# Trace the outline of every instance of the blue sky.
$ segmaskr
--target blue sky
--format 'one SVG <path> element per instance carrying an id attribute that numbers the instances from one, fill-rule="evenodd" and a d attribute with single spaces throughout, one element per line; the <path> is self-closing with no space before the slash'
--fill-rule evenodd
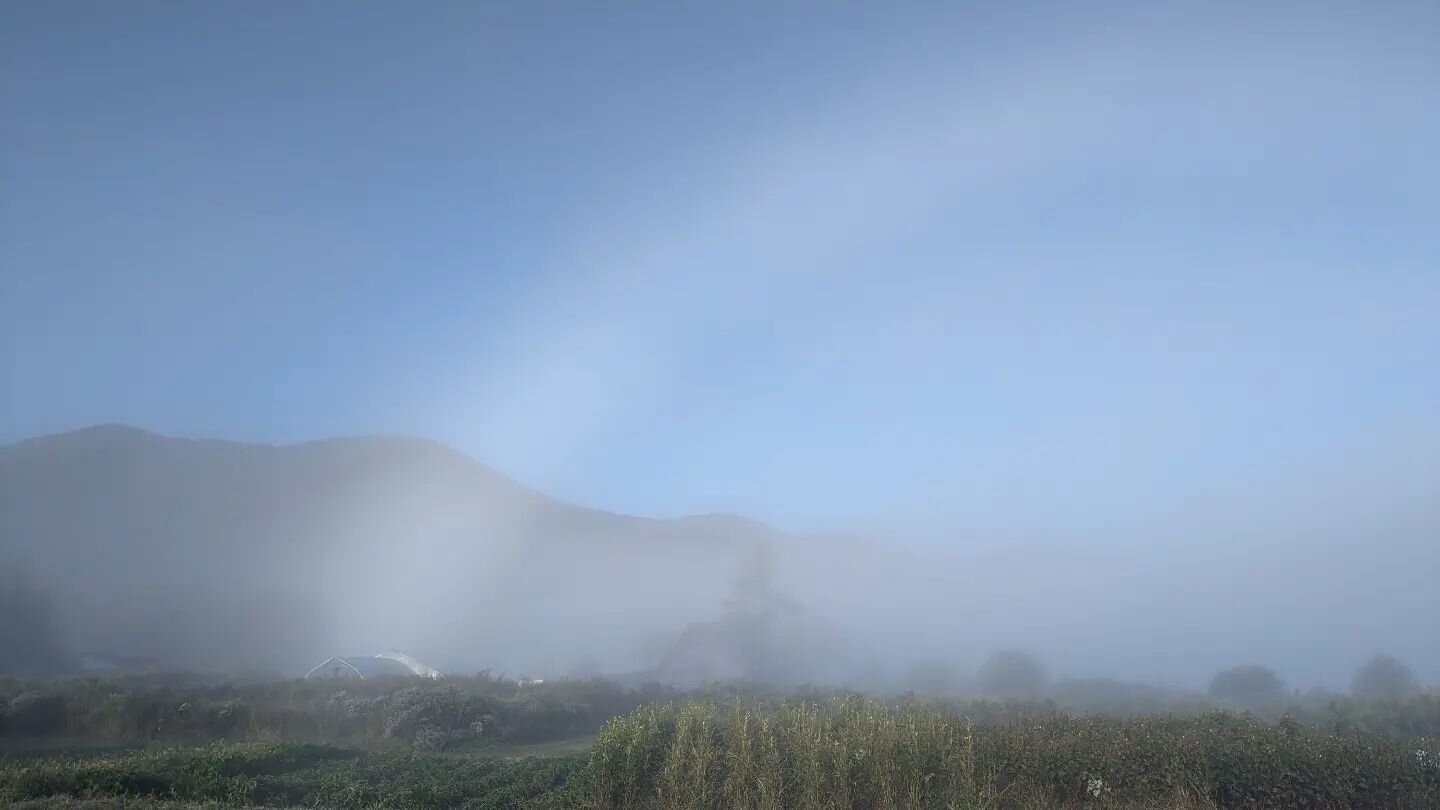
<path id="1" fill-rule="evenodd" d="M 734 510 L 800 529 L 903 514 L 959 515 L 974 528 L 1100 528 L 1138 514 L 1303 479 L 1299 501 L 1367 483 L 1381 493 L 1434 493 L 1440 408 L 1440 8 L 1432 3 L 887 4 L 73 3 L 5 3 L 0 28 L 0 442 L 114 420 L 172 434 L 284 443 L 339 434 L 402 433 L 438 438 L 540 489 L 589 505 L 653 515 Z"/>

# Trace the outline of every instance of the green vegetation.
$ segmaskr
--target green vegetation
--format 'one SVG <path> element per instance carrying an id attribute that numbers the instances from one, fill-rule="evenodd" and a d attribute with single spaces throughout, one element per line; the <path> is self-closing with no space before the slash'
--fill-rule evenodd
<path id="1" fill-rule="evenodd" d="M 1413 674 L 1408 667 L 1393 657 L 1381 654 L 1377 655 L 1357 670 L 1352 682 L 1352 692 L 1355 696 L 1366 699 L 1401 698 L 1419 691 Z"/>
<path id="2" fill-rule="evenodd" d="M 1440 740 L 1319 731 L 1288 722 L 1269 724 L 1252 717 L 1215 713 L 1199 717 L 1112 718 L 1056 716 L 985 725 L 911 702 L 887 705 L 853 695 L 817 701 L 797 700 L 776 707 L 740 701 L 648 705 L 606 724 L 589 756 L 513 760 L 457 754 L 359 750 L 303 743 L 253 743 L 142 750 L 83 758 L 47 757 L 0 761 L 0 803 L 64 807 L 75 801 L 117 798 L 230 806 L 556 808 L 917 808 L 1210 807 L 1420 808 L 1440 806 Z"/>
<path id="3" fill-rule="evenodd" d="M 738 699 L 776 709 L 798 697 L 818 703 L 840 694 L 834 690 L 806 689 L 784 693 L 738 684 L 682 692 L 656 685 L 628 688 L 604 679 L 558 680 L 528 687 L 484 674 L 433 681 L 397 679 L 247 683 L 181 676 L 34 682 L 0 679 L 0 751 L 23 741 L 28 748 L 111 747 L 259 741 L 324 742 L 354 747 L 410 749 L 418 752 L 475 750 L 497 745 L 544 744 L 595 734 L 609 720 L 647 704 L 702 699 L 723 703 Z M 1238 703 L 1117 681 L 1062 680 L 1032 699 L 975 698 L 943 694 L 907 695 L 904 700 L 935 710 L 965 716 L 978 725 L 1004 724 L 1060 714 L 1135 717 L 1162 715 L 1200 716 L 1218 709 L 1235 709 Z M 1440 735 L 1440 693 L 1411 690 L 1403 697 L 1364 700 L 1323 693 L 1289 697 L 1268 693 L 1264 705 L 1241 706 L 1272 722 L 1287 716 L 1301 725 L 1327 731 L 1375 733 L 1403 738 Z"/>
<path id="4" fill-rule="evenodd" d="M 1030 701 L 905 694 L 884 702 L 819 688 L 782 694 L 737 686 L 681 694 L 661 687 L 628 689 L 603 680 L 559 681 L 525 687 L 484 675 L 440 681 L 217 682 L 177 677 L 35 683 L 0 681 L 0 806 L 99 808 L 116 799 L 162 806 L 623 808 L 958 807 L 968 808 L 1135 807 L 1440 807 L 1440 694 L 1411 690 L 1403 697 L 1362 701 L 1322 694 L 1284 698 L 1254 714 L 1237 714 L 1204 697 L 1103 680 L 1061 681 Z"/>
<path id="5" fill-rule="evenodd" d="M 1011 650 L 1003 650 L 992 655 L 979 669 L 977 675 L 979 689 L 984 694 L 1002 698 L 1033 698 L 1039 695 L 1046 685 L 1047 677 L 1043 666 L 1037 658 L 1022 652 Z"/>
<path id="6" fill-rule="evenodd" d="M 1285 695 L 1284 684 L 1270 668 L 1257 665 L 1246 665 L 1223 670 L 1211 678 L 1208 691 L 1209 697 L 1251 710 L 1262 710 L 1280 703 Z"/>
<path id="7" fill-rule="evenodd" d="M 471 749 L 490 745 L 551 742 L 597 732 L 606 721 L 651 701 L 674 699 L 677 693 L 657 686 L 628 689 L 604 680 L 557 681 L 530 687 L 482 674 L 433 682 L 404 679 L 238 683 L 174 676 L 112 680 L 92 679 L 47 683 L 0 681 L 0 739 L 82 740 L 87 744 L 200 744 L 217 741 L 283 741 L 336 743 L 352 746 L 408 748 L 418 752 Z"/>
<path id="8" fill-rule="evenodd" d="M 47 758 L 0 765 L 0 804 L 60 797 L 87 799 L 120 797 L 244 806 L 392 807 L 397 808 L 471 807 L 476 808 L 547 807 L 566 799 L 565 784 L 583 769 L 583 761 L 576 758 L 507 760 L 432 754 L 369 752 L 306 744 L 267 743 L 152 750 L 81 759 Z"/>
<path id="9" fill-rule="evenodd" d="M 917 710 L 894 713 L 857 698 L 844 698 L 818 706 L 799 703 L 773 711 L 738 704 L 724 711 L 704 702 L 681 707 L 647 707 L 609 724 L 598 740 L 590 761 L 591 794 L 597 807 L 786 808 L 854 807 L 964 807 L 974 794 L 975 765 L 970 721 L 945 713 Z"/>
<path id="10" fill-rule="evenodd" d="M 988 726 L 913 705 L 888 706 L 853 696 L 818 704 L 794 704 L 775 711 L 753 706 L 718 707 L 702 703 L 679 708 L 647 707 L 609 724 L 595 745 L 588 774 L 597 807 L 784 808 L 853 807 L 857 808 L 1056 807 L 1085 805 L 1374 808 L 1433 807 L 1440 803 L 1440 757 L 1435 740 L 1403 741 L 1374 735 L 1323 733 L 1288 722 L 1277 725 L 1221 713 L 1192 718 L 1169 717 L 1136 719 L 1061 716 Z"/>

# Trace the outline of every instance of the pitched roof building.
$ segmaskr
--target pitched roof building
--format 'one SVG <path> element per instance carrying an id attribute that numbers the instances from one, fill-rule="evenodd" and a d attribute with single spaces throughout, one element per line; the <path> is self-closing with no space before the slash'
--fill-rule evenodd
<path id="1" fill-rule="evenodd" d="M 386 652 L 372 656 L 337 656 L 326 660 L 305 675 L 305 679 L 334 678 L 419 677 L 437 679 L 444 676 L 438 671 L 400 652 Z"/>

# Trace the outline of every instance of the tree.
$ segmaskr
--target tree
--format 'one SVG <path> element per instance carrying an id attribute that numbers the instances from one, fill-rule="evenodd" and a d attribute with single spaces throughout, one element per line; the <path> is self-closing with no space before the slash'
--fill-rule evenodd
<path id="1" fill-rule="evenodd" d="M 1016 698 L 1035 697 L 1045 688 L 1047 678 L 1044 667 L 1038 659 L 1025 653 L 1014 650 L 1002 650 L 992 655 L 977 671 L 977 682 L 981 692 L 988 695 L 1005 698 Z"/>
<path id="2" fill-rule="evenodd" d="M 739 654 L 749 678 L 764 683 L 773 684 L 784 683 L 792 679 L 804 659 L 798 655 L 793 639 L 787 637 L 787 623 L 800 613 L 799 605 L 778 591 L 774 584 L 775 572 L 774 551 L 769 545 L 757 546 L 735 580 L 719 626 L 724 636 Z"/>
<path id="3" fill-rule="evenodd" d="M 1357 670 L 1352 681 L 1352 694 L 1358 698 L 1373 699 L 1396 698 L 1407 696 L 1419 690 L 1410 668 L 1391 656 L 1378 654 Z"/>
<path id="4" fill-rule="evenodd" d="M 1213 676 L 1209 685 L 1209 695 L 1213 698 L 1235 704 L 1245 708 L 1262 708 L 1279 702 L 1284 694 L 1284 685 L 1272 669 L 1257 665 L 1244 665 L 1220 671 Z"/>

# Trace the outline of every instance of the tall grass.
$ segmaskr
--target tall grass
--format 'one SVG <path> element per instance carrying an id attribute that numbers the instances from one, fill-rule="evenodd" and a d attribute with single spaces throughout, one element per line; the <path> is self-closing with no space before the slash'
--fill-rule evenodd
<path id="1" fill-rule="evenodd" d="M 190 681 L 76 681 L 38 685 L 0 681 L 0 742 L 55 751 L 70 745 L 196 744 L 212 741 L 326 741 L 373 749 L 486 751 L 491 743 L 558 739 L 601 730 L 590 759 L 567 792 L 595 808 L 874 808 L 1189 807 L 1440 808 L 1440 694 L 1387 701 L 1330 700 L 1305 704 L 1293 719 L 1259 718 L 1218 712 L 1114 716 L 1065 714 L 1053 704 L 906 696 L 887 703 L 817 689 L 785 695 L 759 690 L 713 690 L 696 699 L 658 688 L 627 689 L 602 681 L 558 682 L 527 688 L 480 676 L 432 683 L 387 682 L 231 684 Z M 307 795 L 354 807 L 367 804 L 366 782 L 337 764 L 326 768 L 323 789 L 306 787 Z M 230 793 L 192 788 L 184 779 L 168 781 L 186 795 L 243 797 L 249 783 L 237 778 L 223 785 Z M 372 760 L 370 775 L 383 763 L 396 763 L 396 775 L 430 773 L 432 759 Z M 430 796 L 429 775 L 416 778 L 414 797 Z M 89 783 L 102 795 L 111 789 L 104 781 Z M 137 782 L 125 791 L 152 796 Z M 251 801 L 269 789 L 262 778 Z M 75 795 L 61 781 L 56 795 Z"/>
<path id="2" fill-rule="evenodd" d="M 793 703 L 772 711 L 758 705 L 735 702 L 726 707 L 703 701 L 678 708 L 652 706 L 611 722 L 602 732 L 593 751 L 588 771 L 599 807 L 765 810 L 851 807 L 885 809 L 958 807 L 975 791 L 971 724 L 963 717 L 914 709 L 897 710 L 851 695 L 823 704 Z"/>
<path id="3" fill-rule="evenodd" d="M 1056 716 L 978 727 L 963 717 L 906 704 L 888 705 L 852 695 L 820 702 L 793 702 L 777 709 L 753 703 L 696 703 L 680 707 L 648 707 L 612 722 L 600 735 L 587 768 L 594 808 L 735 808 L 743 810 L 859 808 L 1017 808 L 1101 806 L 1199 807 L 1440 808 L 1440 740 L 1402 741 L 1376 735 L 1325 733 L 1290 723 L 1275 725 L 1237 716 L 1122 718 Z"/>
<path id="4" fill-rule="evenodd" d="M 1293 723 L 1270 724 L 1238 716 L 1121 718 L 1052 716 L 982 726 L 949 712 L 847 696 L 823 700 L 798 700 L 779 706 L 740 701 L 648 705 L 608 723 L 588 758 L 508 760 L 441 753 L 380 752 L 286 743 L 219 744 L 189 748 L 140 750 L 101 756 L 0 758 L 0 806 L 59 797 L 173 800 L 233 806 L 555 808 L 670 808 L 754 810 L 872 808 L 879 810 L 1117 808 L 1342 808 L 1402 810 L 1440 807 L 1440 740 L 1318 731 Z"/>

